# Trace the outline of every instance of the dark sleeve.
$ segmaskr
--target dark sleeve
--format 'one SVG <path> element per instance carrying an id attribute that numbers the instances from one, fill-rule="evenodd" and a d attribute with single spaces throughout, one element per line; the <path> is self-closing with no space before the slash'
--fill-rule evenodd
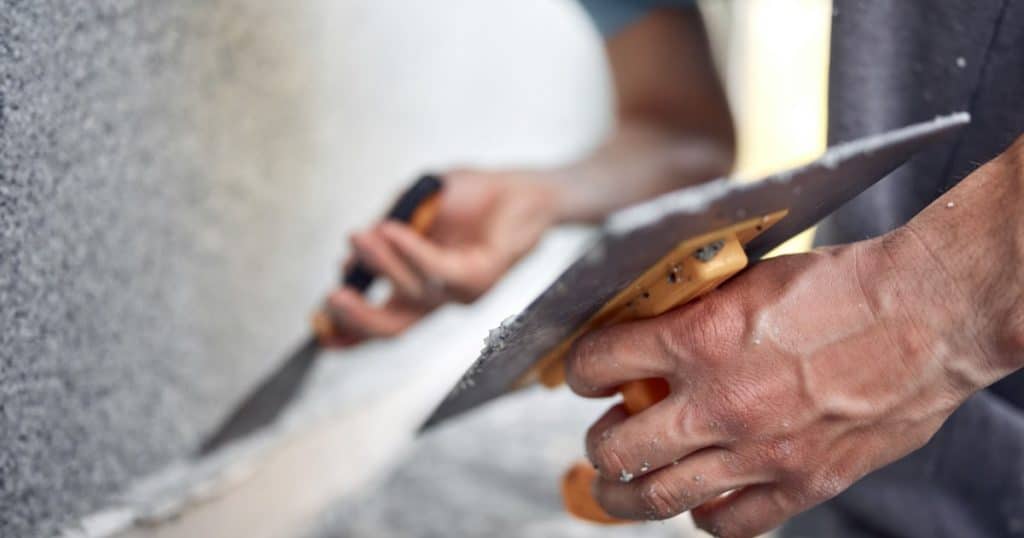
<path id="1" fill-rule="evenodd" d="M 607 38 L 612 36 L 629 24 L 653 9 L 661 7 L 679 7 L 694 8 L 697 0 L 578 0 L 590 16 L 602 34 Z"/>

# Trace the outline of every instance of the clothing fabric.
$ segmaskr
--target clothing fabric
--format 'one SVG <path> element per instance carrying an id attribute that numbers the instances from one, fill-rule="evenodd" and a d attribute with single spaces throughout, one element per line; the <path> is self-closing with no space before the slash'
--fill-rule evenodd
<path id="1" fill-rule="evenodd" d="M 962 110 L 972 113 L 972 123 L 960 135 L 929 149 L 841 209 L 819 228 L 819 243 L 842 243 L 877 236 L 905 223 L 933 200 L 1002 151 L 1024 132 L 1024 2 L 1017 0 L 835 0 L 833 21 L 829 105 L 829 144 L 840 142 Z M 822 536 L 825 530 L 845 529 L 850 535 L 935 537 L 1024 536 L 1024 372 L 1019 372 L 966 401 L 924 448 L 866 477 L 831 502 L 789 523 L 786 534 L 793 536 Z"/>
<path id="2" fill-rule="evenodd" d="M 1024 132 L 1024 0 L 835 0 L 833 6 L 829 108 L 829 144 L 834 144 L 960 111 L 970 111 L 973 123 L 955 137 L 924 152 L 841 209 L 818 228 L 818 244 L 846 243 L 877 236 L 900 226 L 983 163 L 995 157 Z M 1024 372 L 1019 372 L 974 396 L 958 409 L 925 447 L 863 479 L 833 500 L 794 519 L 782 529 L 785 536 L 895 536 L 923 537 L 1024 536 Z M 675 2 L 608 0 L 581 0 L 607 37 L 652 8 Z"/>
<path id="3" fill-rule="evenodd" d="M 578 0 L 588 13 L 598 28 L 605 37 L 613 36 L 630 23 L 639 18 L 653 9 L 666 7 L 685 8 L 693 8 L 696 4 L 696 0 Z"/>

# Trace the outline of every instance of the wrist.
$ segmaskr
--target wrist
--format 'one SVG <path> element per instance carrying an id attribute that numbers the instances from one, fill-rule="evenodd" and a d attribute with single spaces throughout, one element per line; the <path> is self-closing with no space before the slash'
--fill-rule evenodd
<path id="1" fill-rule="evenodd" d="M 959 256 L 974 263 L 987 264 L 991 262 L 980 261 L 969 248 L 964 251 L 951 250 L 938 230 L 913 222 L 870 242 L 877 266 L 885 267 L 876 281 L 874 292 L 891 340 L 899 344 L 901 356 L 906 361 L 914 362 L 918 368 L 942 367 L 949 386 L 958 397 L 965 398 L 976 391 L 986 387 L 1019 368 L 1020 353 L 1008 349 L 1004 322 L 1006 309 L 992 303 L 994 291 L 987 279 L 964 278 L 964 267 L 957 261 L 951 261 L 951 256 Z M 870 278 L 862 275 L 861 282 L 871 282 Z"/>
<path id="2" fill-rule="evenodd" d="M 524 174 L 528 189 L 535 204 L 543 211 L 544 217 L 551 225 L 585 222 L 590 220 L 581 207 L 580 201 L 586 198 L 588 193 L 582 191 L 588 186 L 578 180 L 576 170 L 572 168 L 553 168 L 549 169 L 532 171 Z"/>
<path id="3" fill-rule="evenodd" d="M 1024 223 L 1024 213 L 1019 209 L 1024 203 L 1024 135 L 1021 135 L 997 161 L 1007 179 L 1009 193 L 1004 196 L 1011 206 L 1009 218 L 1003 223 L 1009 231 L 1009 237 L 1004 264 L 1016 278 L 1007 282 L 1005 293 L 1014 304 L 1003 324 L 1003 334 L 1001 339 L 1008 356 L 1017 359 L 1011 362 L 1011 367 L 1024 368 L 1024 275 Z"/>
<path id="4" fill-rule="evenodd" d="M 521 172 L 518 181 L 526 198 L 534 209 L 534 215 L 543 225 L 545 229 L 569 221 L 568 201 L 572 197 L 571 186 L 560 181 L 557 173 L 552 171 L 538 170 L 539 171 Z"/>
<path id="5" fill-rule="evenodd" d="M 880 334 L 892 353 L 888 360 L 917 379 L 940 379 L 943 390 L 939 393 L 957 405 L 971 395 L 999 378 L 990 366 L 988 353 L 978 348 L 979 330 L 973 304 L 954 284 L 928 244 L 911 228 L 904 226 L 880 237 L 854 244 L 860 249 L 855 259 L 857 279 L 864 294 L 863 306 L 871 312 L 879 327 Z"/>

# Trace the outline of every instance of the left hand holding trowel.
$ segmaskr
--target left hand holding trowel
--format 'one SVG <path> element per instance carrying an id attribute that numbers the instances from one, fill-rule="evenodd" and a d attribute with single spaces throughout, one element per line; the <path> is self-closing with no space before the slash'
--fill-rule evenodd
<path id="1" fill-rule="evenodd" d="M 536 180 L 526 174 L 456 171 L 444 175 L 445 190 L 429 229 L 418 231 L 408 224 L 387 220 L 351 236 L 353 254 L 345 265 L 361 263 L 391 283 L 391 295 L 381 305 L 373 304 L 357 290 L 344 284 L 330 293 L 323 310 L 333 325 L 333 334 L 325 343 L 335 347 L 352 345 L 369 338 L 395 336 L 441 305 L 450 302 L 468 303 L 476 299 L 491 287 L 512 265 L 533 248 L 541 236 L 555 221 L 556 194 L 553 184 Z"/>

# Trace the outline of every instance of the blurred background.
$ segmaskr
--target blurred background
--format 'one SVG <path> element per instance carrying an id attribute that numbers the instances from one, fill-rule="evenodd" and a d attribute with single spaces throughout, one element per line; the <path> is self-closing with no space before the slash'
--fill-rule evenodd
<path id="1" fill-rule="evenodd" d="M 600 37 L 574 0 L 437 0 L 420 2 L 216 0 L 160 3 L 128 0 L 0 2 L 0 534 L 115 536 L 602 536 L 610 532 L 573 521 L 560 511 L 556 476 L 582 452 L 582 433 L 608 404 L 534 390 L 512 397 L 417 440 L 414 430 L 473 359 L 489 329 L 520 309 L 570 262 L 590 232 L 584 229 L 558 229 L 498 287 L 473 306 L 446 308 L 401 338 L 334 353 L 321 363 L 304 396 L 279 425 L 245 448 L 211 463 L 188 460 L 194 447 L 306 332 L 308 314 L 336 277 L 347 234 L 378 217 L 396 193 L 421 172 L 465 165 L 491 167 L 557 164 L 584 155 L 612 128 L 612 95 Z M 740 132 L 738 176 L 751 177 L 811 159 L 823 150 L 830 5 L 827 0 L 707 0 L 701 4 Z M 693 529 L 685 516 L 674 521 L 614 529 L 615 536 L 687 536 Z"/>

